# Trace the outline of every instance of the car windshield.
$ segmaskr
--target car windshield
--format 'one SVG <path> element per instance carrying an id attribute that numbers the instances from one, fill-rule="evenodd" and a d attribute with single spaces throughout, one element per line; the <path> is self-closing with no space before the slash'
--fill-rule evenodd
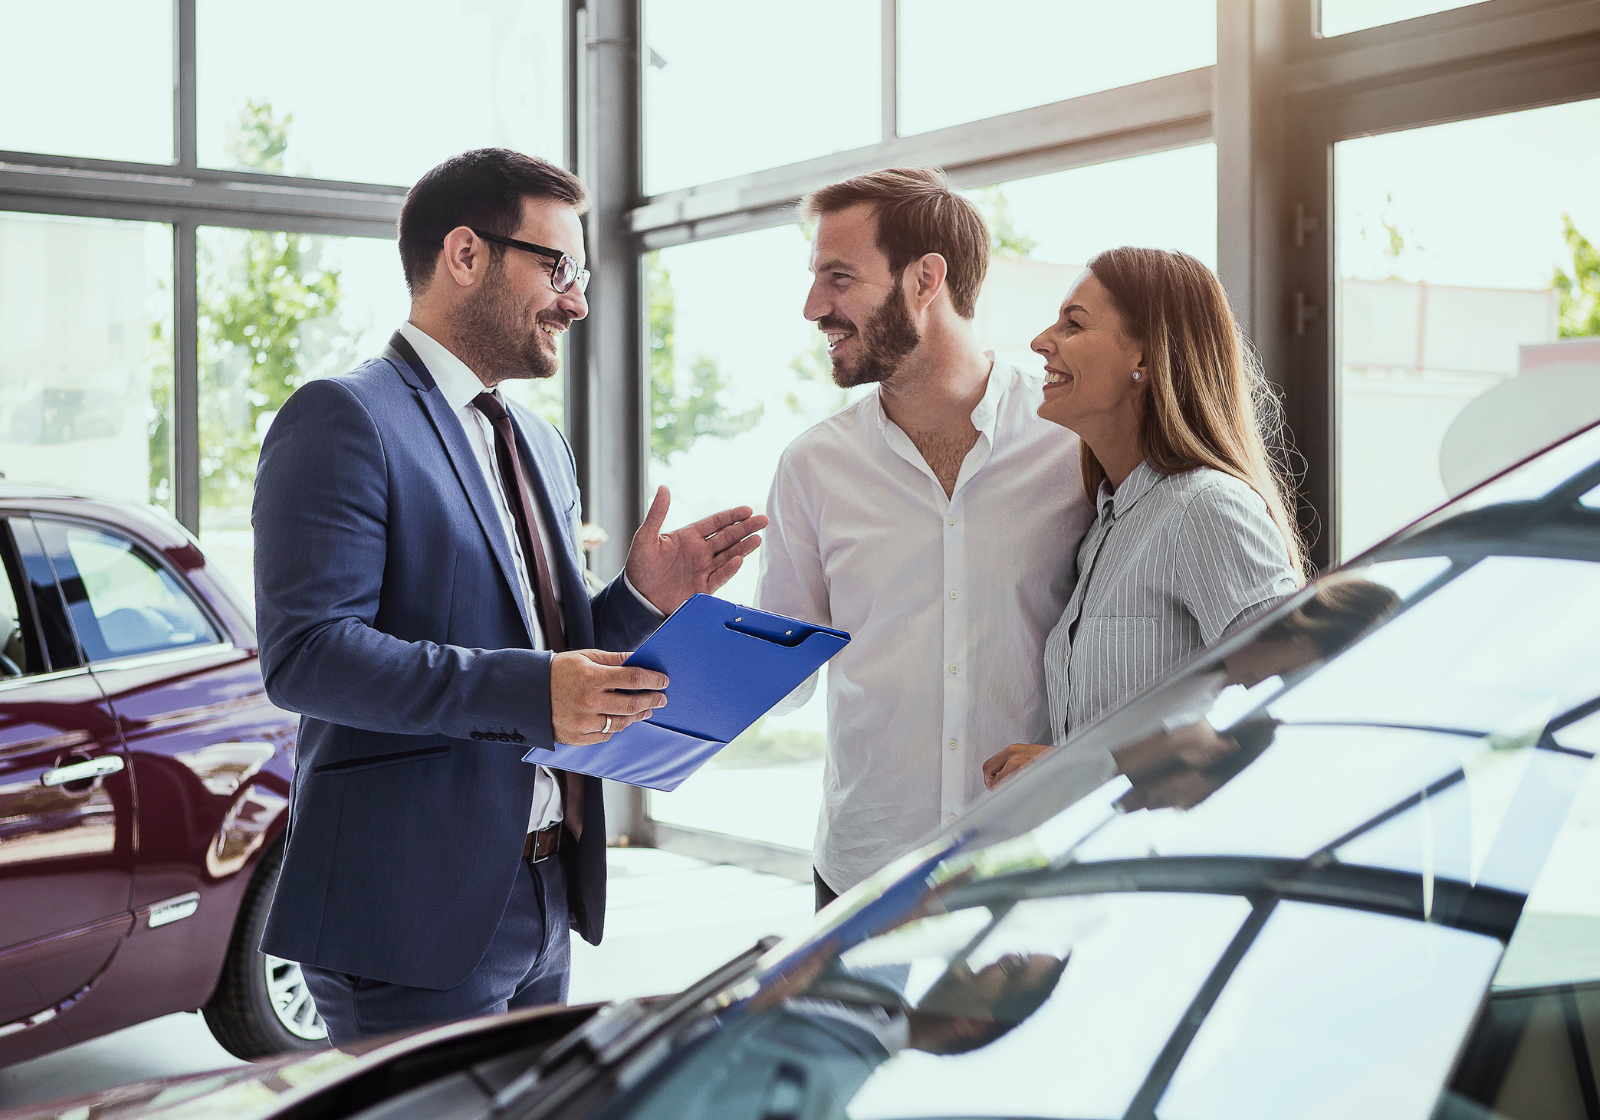
<path id="1" fill-rule="evenodd" d="M 1164 1120 L 1375 1114 L 1399 1117 L 1521 1115 L 1515 1094 L 1545 1077 L 1508 1050 L 1494 1061 L 1465 1062 L 1462 1051 L 1533 1031 L 1547 999 L 1554 1037 L 1590 1040 L 1562 1061 L 1594 1092 L 1590 1047 L 1600 1046 L 1600 553 L 1600 427 L 1494 481 L 1303 591 L 1035 764 L 921 847 L 844 897 L 808 936 L 784 944 L 622 1063 L 589 1114 L 613 1118 L 1160 1117 Z M 1103 783 L 1108 755 L 1120 773 Z"/>

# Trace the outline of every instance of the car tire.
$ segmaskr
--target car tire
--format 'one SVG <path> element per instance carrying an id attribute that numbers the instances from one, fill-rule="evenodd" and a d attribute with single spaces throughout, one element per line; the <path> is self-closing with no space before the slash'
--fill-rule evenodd
<path id="1" fill-rule="evenodd" d="M 284 850 L 282 842 L 274 844 L 261 860 L 245 892 L 236 920 L 218 986 L 203 1010 L 205 1020 L 216 1041 L 237 1058 L 253 1061 L 291 1052 L 327 1049 L 326 1029 L 311 1000 L 298 963 L 264 954 L 258 948 L 280 873 Z"/>

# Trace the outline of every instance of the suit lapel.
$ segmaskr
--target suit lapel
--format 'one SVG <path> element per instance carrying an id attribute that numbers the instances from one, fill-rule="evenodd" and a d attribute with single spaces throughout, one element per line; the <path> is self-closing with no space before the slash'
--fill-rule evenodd
<path id="1" fill-rule="evenodd" d="M 507 540 L 491 494 L 459 419 L 450 409 L 419 356 L 402 334 L 396 332 L 385 355 L 404 374 L 408 368 L 415 381 L 408 378 L 443 447 L 454 472 L 466 495 L 518 610 L 531 644 L 533 632 Z"/>

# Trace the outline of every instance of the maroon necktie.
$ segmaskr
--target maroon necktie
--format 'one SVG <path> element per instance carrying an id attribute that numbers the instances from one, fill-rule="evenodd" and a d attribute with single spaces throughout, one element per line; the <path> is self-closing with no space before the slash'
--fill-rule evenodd
<path id="1" fill-rule="evenodd" d="M 530 570 L 537 610 L 547 646 L 552 652 L 561 652 L 567 649 L 561 612 L 555 598 L 551 575 L 534 514 L 537 501 L 516 450 L 516 443 L 510 416 L 501 401 L 491 393 L 486 392 L 477 396 L 471 404 L 490 420 L 495 432 L 495 448 L 501 476 L 519 537 L 522 553 Z"/>

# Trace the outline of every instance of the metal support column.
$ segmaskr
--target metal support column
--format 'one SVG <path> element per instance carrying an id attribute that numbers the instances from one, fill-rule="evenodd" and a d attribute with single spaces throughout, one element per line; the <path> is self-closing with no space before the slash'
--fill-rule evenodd
<path id="1" fill-rule="evenodd" d="M 174 268 L 173 395 L 172 440 L 172 488 L 175 516 L 196 536 L 200 530 L 200 496 L 198 355 L 197 228 L 193 218 L 181 218 L 173 223 Z M 197 168 L 196 0 L 174 0 L 174 121 L 175 163 L 181 171 L 192 172 Z"/>
<path id="2" fill-rule="evenodd" d="M 628 224 L 628 214 L 643 201 L 642 149 L 641 0 L 585 0 L 574 11 L 576 106 L 578 171 L 591 192 L 592 203 L 586 219 L 587 249 L 593 278 L 587 293 L 591 312 L 577 333 L 571 355 L 569 422 L 587 519 L 600 525 L 611 539 L 597 554 L 597 572 L 606 579 L 620 571 L 644 508 L 644 456 L 647 407 L 643 343 L 647 310 L 640 247 Z M 651 842 L 645 790 L 613 784 L 607 790 L 608 830 L 613 841 L 625 833 L 633 845 Z"/>
<path id="3" fill-rule="evenodd" d="M 175 516 L 189 531 L 198 535 L 200 528 L 200 495 L 197 302 L 196 247 L 196 225 L 191 219 L 181 219 L 173 225 L 174 266 L 173 395 L 172 440 L 172 481 Z"/>
<path id="4" fill-rule="evenodd" d="M 1297 279 L 1295 207 L 1289 196 L 1290 152 L 1285 73 L 1295 33 L 1310 27 L 1310 0 L 1219 0 L 1217 10 L 1217 60 L 1213 90 L 1213 133 L 1217 150 L 1218 272 L 1244 332 L 1259 355 L 1269 381 L 1283 394 L 1297 455 L 1291 455 L 1291 466 L 1298 471 L 1305 457 L 1301 517 L 1316 563 L 1326 565 L 1328 558 L 1326 481 L 1332 464 L 1324 462 L 1329 446 L 1317 426 L 1326 422 L 1325 410 L 1309 406 L 1325 387 L 1307 378 L 1305 328 L 1309 318 L 1326 313 L 1327 295 Z"/>
<path id="5" fill-rule="evenodd" d="M 1281 378 L 1282 358 L 1278 326 L 1283 304 L 1274 282 L 1278 278 L 1281 247 L 1280 195 L 1284 142 L 1281 87 L 1281 30 L 1275 26 L 1286 0 L 1219 0 L 1217 19 L 1217 61 L 1213 91 L 1213 132 L 1217 151 L 1218 271 L 1244 331 L 1256 346 L 1271 378 Z"/>
<path id="6" fill-rule="evenodd" d="M 892 142 L 898 135 L 898 105 L 899 95 L 898 72 L 898 0 L 880 0 L 881 7 L 880 26 L 881 90 L 881 143 Z"/>

